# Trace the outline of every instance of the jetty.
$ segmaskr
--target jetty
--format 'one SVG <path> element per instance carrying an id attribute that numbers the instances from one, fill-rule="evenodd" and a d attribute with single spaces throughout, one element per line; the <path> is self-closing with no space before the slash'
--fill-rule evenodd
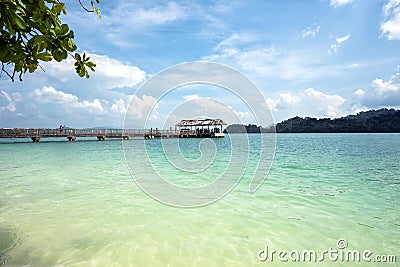
<path id="1" fill-rule="evenodd" d="M 67 127 L 49 128 L 0 128 L 0 138 L 6 138 L 10 139 L 15 138 L 27 138 L 32 140 L 32 142 L 38 142 L 44 138 L 65 138 L 69 141 L 74 141 L 80 137 L 93 137 L 100 141 L 103 141 L 109 138 L 118 138 L 126 140 L 133 138 L 142 138 L 146 139 L 161 138 L 220 138 L 224 137 L 222 126 L 226 124 L 221 120 L 205 119 L 203 120 L 183 120 L 174 127 L 176 128 L 162 129 L 154 128 L 146 129 L 114 129 L 92 128 L 71 128 Z"/>
<path id="2" fill-rule="evenodd" d="M 109 138 L 118 138 L 126 140 L 135 137 L 141 137 L 146 139 L 159 138 L 175 138 L 179 137 L 179 131 L 172 129 L 168 130 L 148 129 L 110 129 L 88 128 L 38 128 L 0 128 L 0 138 L 29 138 L 34 142 L 38 142 L 44 138 L 65 138 L 69 141 L 74 141 L 80 137 L 95 137 L 98 141 L 103 141 Z"/>

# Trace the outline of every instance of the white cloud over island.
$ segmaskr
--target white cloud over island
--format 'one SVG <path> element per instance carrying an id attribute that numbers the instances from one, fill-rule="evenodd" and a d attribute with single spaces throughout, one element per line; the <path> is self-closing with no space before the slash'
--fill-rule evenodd
<path id="1" fill-rule="evenodd" d="M 327 94 L 321 91 L 311 88 L 306 89 L 295 92 L 290 92 L 280 93 L 278 98 L 267 98 L 267 102 L 274 114 L 278 122 L 285 118 L 285 114 L 291 114 L 291 116 L 328 117 L 340 117 L 371 109 L 390 108 L 400 109 L 400 73 L 396 73 L 390 77 L 390 79 L 386 81 L 380 78 L 375 78 L 368 88 L 360 89 L 355 90 L 350 98 L 346 98 L 337 94 Z"/>
<path id="2" fill-rule="evenodd" d="M 377 78 L 372 81 L 370 90 L 366 91 L 360 89 L 356 91 L 356 95 L 359 98 L 360 106 L 371 108 L 378 108 L 387 107 L 400 108 L 400 72 L 395 74 L 387 81 L 382 80 L 384 79 Z"/>
<path id="3" fill-rule="evenodd" d="M 288 113 L 292 116 L 336 117 L 341 116 L 346 112 L 340 108 L 345 103 L 346 99 L 338 95 L 334 95 L 326 94 L 313 88 L 308 88 L 294 93 L 295 92 L 288 92 L 279 94 L 279 98 L 276 99 L 268 97 L 267 102 L 278 120 L 279 121 L 283 119 L 282 114 Z"/>

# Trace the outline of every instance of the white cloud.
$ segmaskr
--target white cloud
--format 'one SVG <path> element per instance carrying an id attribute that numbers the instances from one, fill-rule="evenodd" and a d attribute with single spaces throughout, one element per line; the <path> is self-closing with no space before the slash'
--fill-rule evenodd
<path id="1" fill-rule="evenodd" d="M 336 38 L 336 42 L 339 44 L 341 44 L 345 41 L 349 39 L 351 35 L 350 34 L 346 34 L 348 35 L 345 35 L 341 37 Z"/>
<path id="2" fill-rule="evenodd" d="M 96 71 L 93 75 L 93 80 L 99 80 L 105 87 L 109 88 L 132 87 L 145 80 L 147 74 L 142 70 L 135 66 L 132 66 L 128 63 L 124 63 L 118 60 L 109 57 L 104 55 L 92 55 L 93 60 L 95 61 L 97 66 Z"/>
<path id="3" fill-rule="evenodd" d="M 196 99 L 200 99 L 201 97 L 199 95 L 195 94 L 191 95 L 186 95 L 182 96 L 183 99 L 187 101 L 193 100 Z"/>
<path id="4" fill-rule="evenodd" d="M 92 60 L 96 63 L 96 72 L 91 73 L 90 82 L 91 86 L 104 89 L 109 89 L 127 87 L 132 87 L 145 80 L 146 76 L 145 72 L 137 67 L 110 57 L 104 55 L 88 54 Z M 85 78 L 81 78 L 75 73 L 74 64 L 74 59 L 68 58 L 61 62 L 49 62 L 42 65 L 46 72 L 44 75 L 49 75 L 63 82 L 69 82 L 74 81 L 81 84 L 85 82 Z"/>
<path id="5" fill-rule="evenodd" d="M 388 2 L 383 8 L 384 15 L 388 16 L 394 9 L 398 7 L 399 4 L 400 6 L 400 0 L 389 0 Z"/>
<path id="6" fill-rule="evenodd" d="M 349 4 L 354 0 L 330 0 L 330 5 L 335 8 Z"/>
<path id="7" fill-rule="evenodd" d="M 346 99 L 338 95 L 334 95 L 326 94 L 313 88 L 310 88 L 296 92 L 281 93 L 278 99 L 274 99 L 270 98 L 266 100 L 270 104 L 275 116 L 280 119 L 284 113 L 286 115 L 296 116 L 327 117 L 336 117 L 344 115 L 344 112 L 341 106 L 345 103 Z"/>
<path id="8" fill-rule="evenodd" d="M 331 95 L 325 94 L 312 88 L 310 88 L 305 90 L 302 96 L 306 104 L 308 101 L 312 108 L 316 108 L 319 113 L 330 117 L 334 117 L 338 116 L 343 115 L 343 111 L 340 109 L 341 105 L 347 100 L 342 97 L 338 95 Z"/>
<path id="9" fill-rule="evenodd" d="M 187 15 L 185 9 L 181 6 L 174 2 L 170 2 L 166 4 L 160 5 L 154 5 L 150 7 L 142 8 L 144 7 L 139 7 L 136 3 L 128 1 L 120 4 L 108 14 L 105 15 L 104 20 L 108 23 L 114 24 L 129 25 L 133 28 L 141 28 L 153 25 L 162 25 L 167 24 L 186 17 Z"/>
<path id="10" fill-rule="evenodd" d="M 230 48 L 227 48 L 220 50 L 221 53 L 203 57 L 204 60 L 216 61 L 220 62 L 233 61 L 235 65 L 238 64 L 242 69 L 250 71 L 254 71 L 260 73 L 268 74 L 277 69 L 277 64 L 286 59 L 281 58 L 281 61 L 277 61 L 277 59 L 284 56 L 273 46 L 263 48 L 247 50 L 242 50 Z"/>
<path id="11" fill-rule="evenodd" d="M 367 93 L 363 101 L 366 105 L 367 104 L 372 107 L 379 107 L 387 106 L 396 107 L 400 107 L 400 72 L 394 75 L 386 82 L 381 79 L 374 79 L 371 84 L 373 90 Z"/>
<path id="12" fill-rule="evenodd" d="M 277 106 L 278 105 L 280 101 L 279 99 L 275 99 L 268 97 L 267 99 L 266 97 L 266 102 L 268 106 L 268 107 L 271 111 L 276 110 Z"/>
<path id="13" fill-rule="evenodd" d="M 242 112 L 244 111 L 237 111 L 236 114 L 237 114 L 239 118 L 244 119 L 248 119 L 250 117 L 250 113 L 246 111 Z"/>
<path id="14" fill-rule="evenodd" d="M 389 0 L 387 4 L 383 7 L 383 14 L 384 12 L 385 19 L 381 24 L 380 28 L 381 32 L 381 36 L 385 37 L 389 40 L 400 40 L 400 0 Z"/>
<path id="15" fill-rule="evenodd" d="M 126 112 L 125 123 L 125 127 L 135 128 L 136 127 L 143 128 L 146 123 L 151 124 L 154 120 L 158 120 L 159 118 L 157 99 L 151 96 L 147 96 L 145 95 L 141 98 L 134 94 L 130 96 L 130 102 L 127 108 Z"/>
<path id="16" fill-rule="evenodd" d="M 21 95 L 18 93 L 12 93 L 11 95 L 5 91 L 1 90 L 0 92 L 0 96 L 4 98 L 6 100 L 7 104 L 6 106 L 0 106 L 0 110 L 7 110 L 13 112 L 17 111 L 16 110 L 16 108 L 15 104 L 21 100 Z"/>
<path id="17" fill-rule="evenodd" d="M 284 103 L 289 104 L 293 104 L 298 103 L 302 100 L 301 99 L 299 96 L 293 95 L 295 94 L 288 92 L 290 93 L 284 93 L 280 94 L 280 98 Z"/>
<path id="18" fill-rule="evenodd" d="M 114 101 L 114 104 L 112 104 L 111 109 L 111 111 L 116 113 L 119 114 L 125 114 L 127 110 L 126 106 L 125 105 L 125 101 L 121 98 L 119 99 Z"/>
<path id="19" fill-rule="evenodd" d="M 381 79 L 379 79 L 377 78 L 372 81 L 372 84 L 371 84 L 374 89 L 375 92 L 380 96 L 381 96 L 387 93 L 400 91 L 399 90 L 399 84 L 395 82 L 396 78 L 396 76 L 399 77 L 400 73 L 396 74 L 397 75 L 392 76 L 390 80 L 386 82 Z"/>
<path id="20" fill-rule="evenodd" d="M 46 87 L 46 86 L 40 89 L 38 88 L 33 91 L 33 95 L 39 103 L 52 103 L 61 104 L 65 103 L 78 102 L 78 97 L 74 95 L 60 91 L 59 91 L 52 87 Z"/>
<path id="21" fill-rule="evenodd" d="M 94 112 L 103 113 L 104 111 L 104 110 L 101 103 L 98 99 L 94 99 L 92 102 L 85 100 L 81 102 L 76 103 L 76 105 L 79 109 L 80 108 L 90 111 L 88 112 Z"/>
<path id="22" fill-rule="evenodd" d="M 31 93 L 31 97 L 33 98 L 35 102 L 42 104 L 56 104 L 60 106 L 66 110 L 72 112 L 76 110 L 82 110 L 86 112 L 93 113 L 103 113 L 104 111 L 103 107 L 101 103 L 97 98 L 92 101 L 85 100 L 80 101 L 78 97 L 75 95 L 67 93 L 57 90 L 54 88 L 45 86 L 45 87 L 36 89 Z"/>
<path id="23" fill-rule="evenodd" d="M 353 98 L 350 103 L 351 109 L 369 109 L 374 108 L 374 109 L 386 107 L 396 108 L 400 108 L 400 73 L 391 76 L 388 81 L 384 81 L 383 79 L 377 78 L 372 81 L 370 89 L 365 91 L 361 89 L 356 90 L 353 94 Z"/>
<path id="24" fill-rule="evenodd" d="M 365 91 L 361 89 L 359 89 L 357 90 L 352 94 L 356 97 L 361 97 L 365 95 Z"/>
<path id="25" fill-rule="evenodd" d="M 102 19 L 100 20 L 95 16 L 83 16 L 80 9 L 74 12 L 68 13 L 69 24 L 80 31 L 93 34 L 93 29 L 96 29 L 96 34 L 99 38 L 103 38 L 113 45 L 122 48 L 131 48 L 136 46 L 141 41 L 134 41 L 140 35 L 146 35 L 150 33 L 152 29 L 157 29 L 184 19 L 188 16 L 184 4 L 173 2 L 157 3 L 153 1 L 140 2 L 134 1 L 115 1 L 107 8 L 102 9 Z"/>
<path id="26" fill-rule="evenodd" d="M 349 34 L 347 34 L 341 37 L 338 37 L 334 40 L 336 41 L 335 43 L 331 45 L 329 52 L 332 53 L 336 54 L 338 51 L 338 50 L 342 44 L 344 42 L 350 38 L 352 36 Z"/>
<path id="27" fill-rule="evenodd" d="M 129 18 L 133 18 L 134 22 L 142 25 L 157 24 L 155 25 L 166 24 L 175 21 L 182 18 L 186 16 L 186 14 L 183 8 L 174 2 L 170 2 L 165 6 L 161 6 L 155 7 L 148 9 L 139 9 L 133 14 L 127 14 Z"/>
<path id="28" fill-rule="evenodd" d="M 98 27 L 100 31 L 106 35 L 110 33 L 119 35 L 123 32 L 128 34 L 133 31 L 142 30 L 154 26 L 167 25 L 176 21 L 186 18 L 187 14 L 186 8 L 182 4 L 178 4 L 175 2 L 162 3 L 148 2 L 143 2 L 139 4 L 135 1 L 115 1 L 115 3 L 102 11 L 102 19 L 100 20 L 95 16 L 82 16 L 82 10 L 80 9 L 69 13 L 68 16 L 71 20 L 72 24 L 84 29 L 88 32 L 92 31 L 93 27 Z"/>
<path id="29" fill-rule="evenodd" d="M 302 37 L 305 38 L 309 37 L 313 37 L 319 32 L 321 27 L 319 26 L 315 26 L 314 28 L 312 27 L 308 27 L 304 30 L 302 32 Z"/>
<path id="30" fill-rule="evenodd" d="M 255 36 L 248 34 L 239 33 L 235 33 L 230 36 L 219 43 L 215 48 L 215 50 L 226 49 L 230 47 L 235 47 L 253 42 L 256 40 Z"/>
<path id="31" fill-rule="evenodd" d="M 316 78 L 322 79 L 328 77 L 334 77 L 339 75 L 351 68 L 360 67 L 356 64 L 350 65 L 336 65 L 323 64 L 327 56 L 326 52 L 323 48 L 307 47 L 299 49 L 288 49 L 282 46 L 268 45 L 269 46 L 248 44 L 250 45 L 239 47 L 217 45 L 213 54 L 201 58 L 201 60 L 218 62 L 232 66 L 255 78 L 270 80 L 289 81 L 297 83 L 304 83 L 308 81 L 315 81 Z M 337 38 L 341 44 L 345 41 L 343 37 L 350 38 L 350 34 Z"/>
<path id="32" fill-rule="evenodd" d="M 276 111 L 289 108 L 292 105 L 301 102 L 301 100 L 300 96 L 290 92 L 286 92 L 288 93 L 283 93 L 279 94 L 279 98 L 275 99 L 271 98 L 267 98 L 267 103 L 271 110 L 275 110 Z"/>

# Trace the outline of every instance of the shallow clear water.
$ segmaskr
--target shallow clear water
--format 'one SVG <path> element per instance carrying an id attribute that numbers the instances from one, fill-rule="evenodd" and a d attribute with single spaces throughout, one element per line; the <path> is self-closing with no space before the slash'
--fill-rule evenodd
<path id="1" fill-rule="evenodd" d="M 262 263 L 256 255 L 267 246 L 269 250 L 314 250 L 318 252 L 332 248 L 337 249 L 337 239 L 346 239 L 349 249 L 363 251 L 367 249 L 376 254 L 393 254 L 397 256 L 396 264 L 369 263 L 370 266 L 400 266 L 400 134 L 278 134 L 275 159 L 269 175 L 262 187 L 254 194 L 247 193 L 255 161 L 251 161 L 243 178 L 235 189 L 224 198 L 213 204 L 193 209 L 174 208 L 155 201 L 142 192 L 133 181 L 125 163 L 121 141 L 89 142 L 52 142 L 0 144 L 0 265 L 52 266 L 57 265 L 94 266 L 282 266 L 277 258 Z M 333 262 L 328 259 L 324 262 L 309 263 L 288 261 L 287 265 L 304 266 L 365 266 L 366 263 Z M 181 148 L 184 154 L 195 159 L 199 140 L 187 139 Z M 184 183 L 184 177 L 170 167 L 162 165 L 170 182 Z M 151 156 L 157 160 L 159 140 L 149 140 L 154 152 Z M 220 171 L 221 160 L 215 162 L 210 171 Z M 250 135 L 250 144 L 257 146 L 257 137 Z M 201 181 L 201 176 L 187 177 L 191 182 Z M 229 142 L 227 138 L 216 142 Z M 219 160 L 225 155 L 218 155 Z"/>

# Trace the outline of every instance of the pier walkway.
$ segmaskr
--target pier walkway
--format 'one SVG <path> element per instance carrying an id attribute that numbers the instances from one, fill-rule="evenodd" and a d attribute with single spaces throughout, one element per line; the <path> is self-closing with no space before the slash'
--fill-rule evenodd
<path id="1" fill-rule="evenodd" d="M 66 138 L 70 141 L 75 141 L 79 137 L 96 137 L 98 141 L 104 140 L 107 138 L 114 138 L 129 139 L 135 137 L 139 137 L 147 139 L 158 138 L 172 138 L 187 137 L 195 135 L 196 131 L 191 131 L 182 133 L 182 131 L 170 129 L 169 130 L 149 129 L 110 129 L 88 128 L 75 129 L 73 128 L 53 128 L 55 129 L 47 128 L 0 128 L 0 138 L 29 138 L 34 142 L 39 142 L 40 139 L 45 138 Z"/>

